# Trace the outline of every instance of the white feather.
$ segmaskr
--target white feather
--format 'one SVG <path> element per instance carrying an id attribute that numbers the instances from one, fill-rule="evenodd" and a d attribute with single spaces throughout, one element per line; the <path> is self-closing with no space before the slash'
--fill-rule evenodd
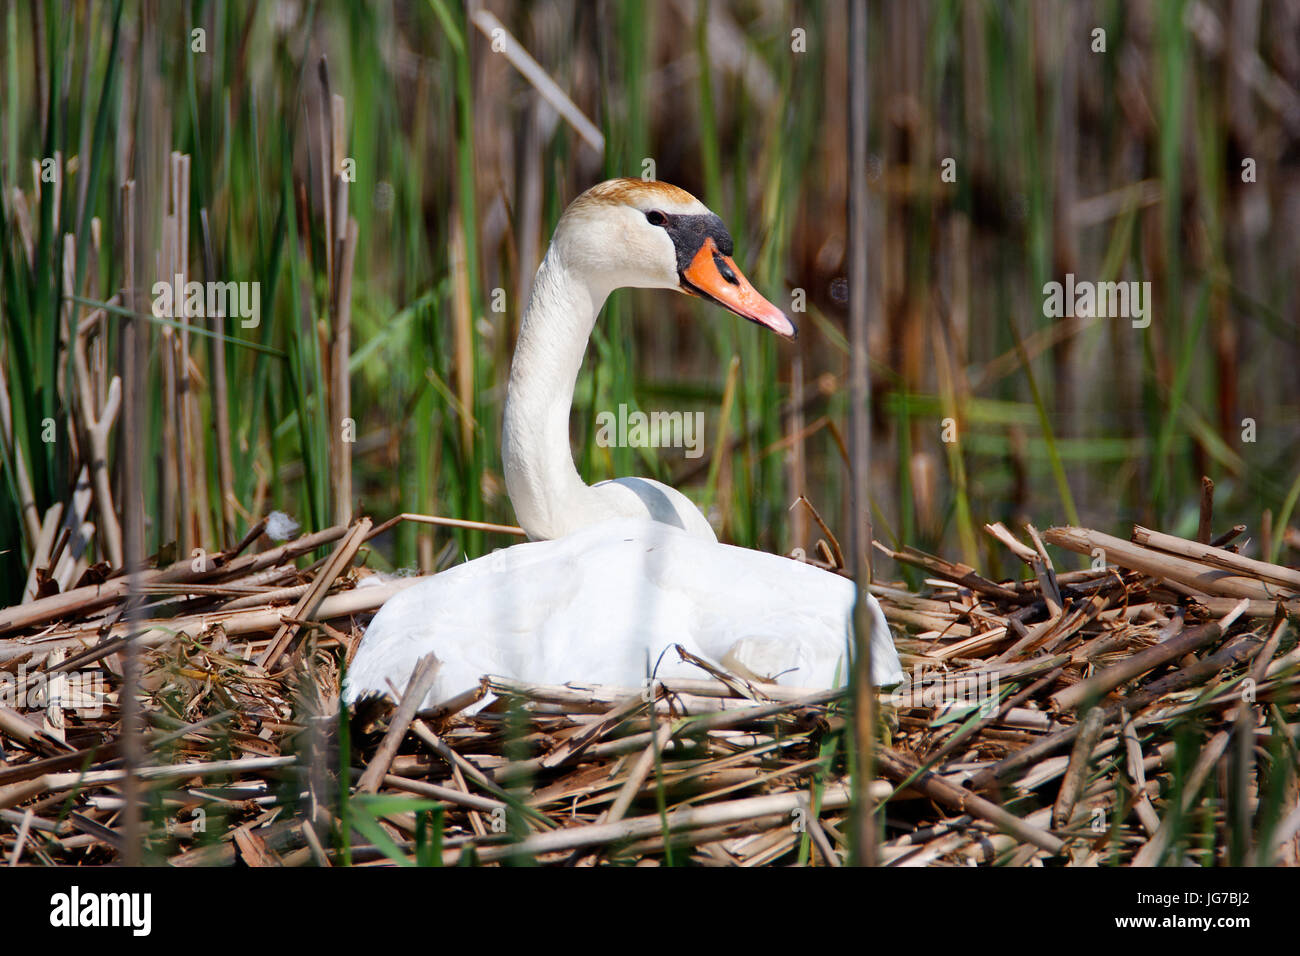
<path id="1" fill-rule="evenodd" d="M 637 519 L 618 519 L 594 525 L 559 539 L 517 545 L 447 570 L 392 597 L 375 617 L 350 668 L 344 695 L 349 704 L 368 694 L 403 691 L 419 658 L 432 651 L 443 664 L 423 706 L 430 707 L 474 686 L 486 674 L 540 683 L 595 683 L 636 688 L 653 671 L 658 678 L 707 677 L 700 669 L 679 660 L 674 643 L 716 664 L 788 686 L 821 689 L 846 682 L 854 585 L 844 577 L 783 557 L 707 541 L 666 524 Z M 896 684 L 903 675 L 888 627 L 873 598 L 873 683 Z"/>

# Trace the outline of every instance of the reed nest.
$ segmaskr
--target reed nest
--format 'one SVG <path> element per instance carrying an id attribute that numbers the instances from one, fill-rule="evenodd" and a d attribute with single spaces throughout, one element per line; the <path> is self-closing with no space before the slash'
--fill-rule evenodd
<path id="1" fill-rule="evenodd" d="M 263 537 L 264 521 L 231 551 L 152 568 L 138 575 L 134 608 L 128 579 L 88 570 L 76 587 L 0 611 L 0 673 L 7 696 L 0 708 L 0 852 L 22 864 L 91 865 L 119 860 L 138 805 L 146 859 L 178 866 L 540 862 L 550 864 L 839 865 L 847 861 L 850 791 L 846 692 L 750 683 L 700 661 L 700 678 L 628 688 L 530 685 L 485 675 L 479 690 L 427 712 L 414 711 L 435 661 L 417 667 L 404 704 L 339 716 L 339 678 L 373 610 L 416 578 L 382 581 L 364 567 L 367 540 L 387 528 L 363 519 L 279 544 Z M 1296 776 L 1300 699 L 1300 649 L 1288 621 L 1300 608 L 1300 571 L 1247 558 L 1233 547 L 1240 525 L 1211 544 L 1135 528 L 1129 541 L 1080 528 L 1026 529 L 1025 540 L 996 524 L 985 529 L 1027 565 L 1023 580 L 989 581 L 967 566 L 917 551 L 882 551 L 925 572 L 923 594 L 890 583 L 872 585 L 891 622 L 909 679 L 881 693 L 871 797 L 882 805 L 879 862 L 894 866 L 988 864 L 1109 865 L 1296 863 L 1300 829 Z M 1087 556 L 1096 567 L 1057 572 L 1047 546 Z M 132 682 L 141 731 L 132 738 L 123 731 Z M 497 701 L 470 717 L 464 709 L 491 692 Z"/>

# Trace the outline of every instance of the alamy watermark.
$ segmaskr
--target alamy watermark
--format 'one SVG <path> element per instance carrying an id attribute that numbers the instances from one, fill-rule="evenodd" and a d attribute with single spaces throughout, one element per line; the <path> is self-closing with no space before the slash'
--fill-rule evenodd
<path id="1" fill-rule="evenodd" d="M 684 448 L 686 458 L 700 458 L 704 449 L 704 412 L 673 412 L 629 410 L 627 404 L 619 404 L 617 413 L 608 410 L 599 412 L 596 417 L 597 432 L 594 440 L 599 447 Z"/>
<path id="2" fill-rule="evenodd" d="M 76 711 L 83 717 L 98 718 L 104 715 L 104 697 L 107 690 L 102 673 L 94 671 L 48 674 L 42 670 L 29 673 L 24 663 L 15 673 L 0 672 L 0 705 L 15 710 L 42 710 L 53 704 Z"/>
<path id="3" fill-rule="evenodd" d="M 151 290 L 153 296 L 152 311 L 155 317 L 177 318 L 183 316 L 193 318 L 238 317 L 242 328 L 257 328 L 260 324 L 260 283 L 256 281 L 249 282 L 185 281 L 183 275 L 177 273 L 170 282 L 163 280 L 154 283 Z"/>
<path id="4" fill-rule="evenodd" d="M 72 885 L 68 892 L 54 894 L 50 900 L 49 924 L 56 928 L 127 928 L 137 937 L 148 936 L 151 932 L 152 895 L 148 892 L 104 892 L 82 891 L 78 885 Z"/>
<path id="5" fill-rule="evenodd" d="M 1086 280 L 1076 281 L 1073 273 L 1067 273 L 1064 283 L 1052 281 L 1043 286 L 1043 315 L 1050 318 L 1086 317 L 1131 318 L 1133 328 L 1145 329 L 1151 324 L 1151 281 L 1094 282 Z"/>

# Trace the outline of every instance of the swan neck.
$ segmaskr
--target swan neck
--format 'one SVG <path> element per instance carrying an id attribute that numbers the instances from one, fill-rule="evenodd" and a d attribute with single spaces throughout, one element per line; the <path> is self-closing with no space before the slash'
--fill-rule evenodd
<path id="1" fill-rule="evenodd" d="M 520 525 L 533 540 L 559 537 L 591 521 L 591 490 L 581 479 L 574 464 L 570 442 L 569 421 L 576 380 L 597 315 L 609 291 L 567 265 L 553 243 L 538 269 L 521 324 L 510 375 L 505 409 L 502 451 L 506 485 Z"/>

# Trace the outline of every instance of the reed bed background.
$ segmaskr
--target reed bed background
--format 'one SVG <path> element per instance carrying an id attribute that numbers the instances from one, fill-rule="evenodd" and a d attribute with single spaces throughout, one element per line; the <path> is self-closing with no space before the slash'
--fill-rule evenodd
<path id="1" fill-rule="evenodd" d="M 531 278 L 557 216 L 576 193 L 606 176 L 650 174 L 693 191 L 729 223 L 746 274 L 801 325 L 794 348 L 681 296 L 621 290 L 600 319 L 574 401 L 575 454 L 586 480 L 644 473 L 679 485 L 710 513 L 724 541 L 828 560 L 835 533 L 847 532 L 847 253 L 846 5 L 835 2 L 601 2 L 187 3 L 0 0 L 0 452 L 0 607 L 34 602 L 108 580 L 134 556 L 160 568 L 184 559 L 201 575 L 241 544 L 256 554 L 295 534 L 283 511 L 307 535 L 374 518 L 362 555 L 369 568 L 434 570 L 512 542 L 499 458 L 499 424 L 511 349 Z M 872 494 L 877 578 L 923 588 L 928 568 L 897 558 L 915 547 L 995 582 L 1020 572 L 985 524 L 1082 526 L 1127 537 L 1134 523 L 1203 542 L 1239 525 L 1238 553 L 1280 566 L 1295 564 L 1300 473 L 1300 2 L 951 2 L 871 6 L 871 224 Z M 706 454 L 597 445 L 595 415 L 618 407 L 706 413 Z M 1082 280 L 1151 282 L 1151 320 L 1045 317 L 1043 285 L 1069 274 Z M 186 280 L 257 283 L 259 319 L 151 316 L 154 282 L 179 274 Z M 462 527 L 386 520 L 402 513 L 454 517 Z M 319 572 L 331 555 L 315 545 L 296 559 Z M 247 587 L 309 586 L 274 574 Z"/>
<path id="2" fill-rule="evenodd" d="M 709 510 L 727 540 L 780 551 L 812 547 L 814 527 L 793 501 L 805 493 L 835 527 L 844 526 L 846 91 L 843 6 L 770 3 L 318 4 L 6 3 L 3 88 L 5 499 L 0 515 L 1 586 L 17 601 L 48 508 L 67 499 L 80 467 L 94 458 L 67 329 L 85 324 L 91 392 L 100 406 L 119 367 L 126 317 L 89 304 L 108 301 L 129 274 L 121 184 L 134 180 L 135 306 L 174 262 L 187 279 L 260 283 L 261 323 L 140 324 L 144 408 L 131 442 L 141 448 L 145 549 L 227 545 L 274 507 L 313 530 L 360 510 L 381 517 L 406 511 L 512 523 L 499 473 L 499 418 L 513 337 L 532 274 L 559 211 L 585 186 L 605 176 L 653 174 L 696 192 L 725 218 L 757 286 L 794 311 L 803 333 L 794 349 L 677 296 L 617 292 L 600 324 L 576 397 L 574 425 L 581 471 L 590 480 L 639 472 L 678 482 Z M 1300 347 L 1299 230 L 1300 4 L 1208 4 L 883 4 L 873 10 L 872 119 L 873 506 L 880 538 L 955 552 L 976 568 L 1001 560 L 975 532 L 982 520 L 1073 522 L 1117 529 L 1130 520 L 1191 533 L 1203 474 L 1216 481 L 1219 513 L 1247 526 L 1260 556 L 1293 555 Z M 706 455 L 596 445 L 595 414 L 619 407 L 706 413 Z M 1109 319 L 1043 317 L 1043 283 L 1064 277 L 1151 282 L 1151 328 Z M 502 540 L 406 526 L 378 548 L 375 560 L 432 570 L 446 541 L 471 557 Z M 533 84 L 510 62 L 521 48 L 561 92 Z M 121 472 L 122 429 L 104 429 L 108 466 Z M 113 556 L 101 533 L 90 538 L 91 558 Z M 552 109 L 566 93 L 578 124 Z M 1105 31 L 1106 53 L 1091 52 L 1096 28 Z M 1255 182 L 1242 183 L 1242 160 L 1253 160 Z M 355 251 L 341 252 L 355 219 Z M 336 288 L 346 263 L 351 295 Z"/>

